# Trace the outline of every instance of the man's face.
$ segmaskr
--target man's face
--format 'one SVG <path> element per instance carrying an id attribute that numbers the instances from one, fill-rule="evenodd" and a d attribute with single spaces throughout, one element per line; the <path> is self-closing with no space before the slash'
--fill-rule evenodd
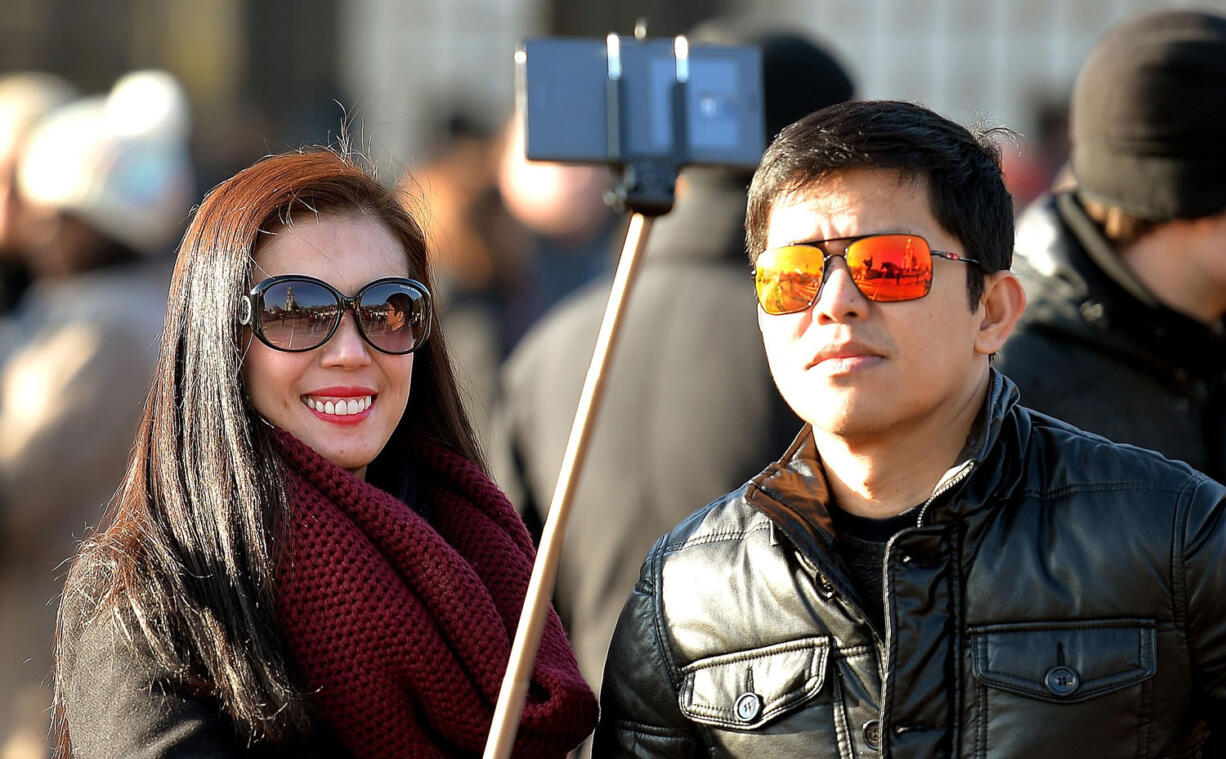
<path id="1" fill-rule="evenodd" d="M 974 399 L 987 380 L 987 356 L 976 352 L 975 339 L 985 308 L 969 309 L 965 266 L 974 265 L 935 258 L 930 294 L 918 300 L 883 303 L 868 301 L 854 284 L 842 259 L 830 258 L 825 280 L 815 305 L 798 313 L 771 316 L 758 308 L 758 318 L 771 370 L 779 390 L 796 413 L 820 432 L 859 444 L 927 428 L 938 434 L 947 421 Z M 901 179 L 896 171 L 856 168 L 834 175 L 815 185 L 777 199 L 768 220 L 767 247 L 880 233 L 908 233 L 924 237 L 933 249 L 975 257 L 941 226 L 931 214 L 926 183 Z"/>

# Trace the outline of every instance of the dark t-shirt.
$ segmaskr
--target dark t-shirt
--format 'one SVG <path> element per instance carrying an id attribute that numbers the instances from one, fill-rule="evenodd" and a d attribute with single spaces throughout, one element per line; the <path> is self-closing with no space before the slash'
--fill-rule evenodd
<path id="1" fill-rule="evenodd" d="M 836 533 L 835 550 L 847 567 L 864 611 L 879 632 L 884 632 L 885 597 L 883 583 L 885 554 L 888 541 L 901 530 L 915 526 L 918 506 L 892 517 L 881 519 L 857 516 L 831 505 L 830 510 Z"/>

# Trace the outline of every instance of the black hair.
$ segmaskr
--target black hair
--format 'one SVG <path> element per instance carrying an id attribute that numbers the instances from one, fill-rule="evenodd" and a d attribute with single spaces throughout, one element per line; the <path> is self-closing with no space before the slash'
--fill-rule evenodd
<path id="1" fill-rule="evenodd" d="M 774 202 L 782 195 L 808 189 L 834 174 L 853 169 L 880 169 L 896 171 L 904 178 L 925 183 L 934 219 L 961 243 L 967 256 L 981 261 L 980 267 L 966 266 L 971 309 L 976 308 L 984 287 L 984 273 L 1005 270 L 1011 266 L 1014 234 L 1013 204 L 1003 180 L 998 148 L 990 137 L 1003 129 L 972 131 L 919 105 L 895 101 L 858 101 L 837 104 L 818 110 L 784 129 L 767 149 L 751 183 L 745 224 L 751 264 L 765 247 L 769 219 Z"/>
<path id="2" fill-rule="evenodd" d="M 387 297 L 387 305 L 392 309 L 404 314 L 409 314 L 412 310 L 412 299 L 407 293 L 401 292 L 394 292 Z"/>

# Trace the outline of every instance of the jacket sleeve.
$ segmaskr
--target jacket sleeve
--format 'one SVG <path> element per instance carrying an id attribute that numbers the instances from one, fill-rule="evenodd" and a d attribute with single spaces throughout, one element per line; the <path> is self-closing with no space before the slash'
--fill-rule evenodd
<path id="1" fill-rule="evenodd" d="M 692 724 L 681 713 L 666 641 L 661 638 L 663 621 L 659 615 L 659 581 L 658 564 L 664 539 L 660 540 L 648 555 L 636 584 L 624 607 L 614 632 L 604 671 L 601 699 L 601 716 L 594 739 L 592 759 L 611 757 L 696 757 L 701 753 Z"/>
<path id="2" fill-rule="evenodd" d="M 1183 581 L 1175 592 L 1186 599 L 1186 626 L 1194 680 L 1204 719 L 1213 732 L 1205 757 L 1226 758 L 1226 487 L 1199 475 L 1192 483 L 1176 554 L 1182 565 L 1182 572 L 1175 575 Z"/>
<path id="3" fill-rule="evenodd" d="M 126 639 L 109 619 L 95 618 L 82 626 L 68 627 L 77 631 L 66 644 L 60 662 L 62 683 L 61 694 L 74 759 L 167 759 L 226 759 L 245 755 L 229 721 L 222 716 L 216 702 L 179 693 L 169 678 L 161 675 L 148 654 L 134 641 Z"/>
<path id="4" fill-rule="evenodd" d="M 73 531 L 98 520 L 110 495 L 120 483 L 153 367 L 149 334 L 138 337 L 131 325 L 116 324 L 121 315 L 99 317 L 95 322 L 75 321 L 39 333 L 37 339 L 15 354 L 0 369 L 0 504 L 0 527 L 13 546 L 49 545 L 49 550 L 64 550 Z"/>

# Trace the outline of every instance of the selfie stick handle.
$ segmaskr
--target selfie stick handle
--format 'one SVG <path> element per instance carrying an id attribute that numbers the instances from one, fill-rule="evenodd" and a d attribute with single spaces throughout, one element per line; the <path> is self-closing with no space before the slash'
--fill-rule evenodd
<path id="1" fill-rule="evenodd" d="M 581 394 L 538 550 L 505 676 L 501 687 L 483 759 L 503 759 L 510 757 L 553 591 L 572 499 L 603 391 L 607 364 L 611 358 L 622 321 L 623 307 L 638 271 L 653 217 L 636 212 L 631 217 L 625 242 Z"/>

